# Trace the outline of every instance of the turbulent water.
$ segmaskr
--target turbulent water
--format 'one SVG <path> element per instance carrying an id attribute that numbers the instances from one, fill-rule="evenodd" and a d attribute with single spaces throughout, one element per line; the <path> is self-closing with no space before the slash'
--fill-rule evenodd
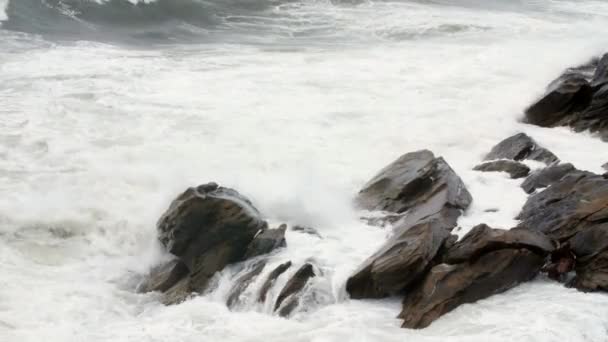
<path id="1" fill-rule="evenodd" d="M 161 0 L 140 2 L 121 0 L 0 0 L 0 307 L 0 341 L 513 341 L 608 341 L 608 295 L 584 294 L 541 278 L 477 303 L 461 306 L 422 331 L 399 329 L 399 299 L 351 301 L 343 290 L 347 276 L 388 237 L 390 231 L 364 225 L 350 203 L 353 195 L 374 173 L 401 154 L 426 147 L 443 156 L 463 178 L 476 201 L 460 221 L 463 232 L 480 222 L 508 229 L 526 198 L 517 181 L 503 175 L 470 171 L 494 143 L 518 131 L 525 131 L 565 160 L 582 169 L 599 172 L 608 155 L 606 145 L 590 134 L 528 126 L 518 121 L 525 106 L 541 94 L 545 85 L 565 68 L 608 50 L 608 2 L 596 0 L 447 0 L 421 1 L 229 0 Z M 156 243 L 155 223 L 172 198 L 186 187 L 212 180 L 237 189 L 250 198 L 271 223 L 297 223 L 316 227 L 324 238 L 288 231 L 288 247 L 270 257 L 270 267 L 291 259 L 297 266 L 312 258 L 324 273 L 311 284 L 316 293 L 288 320 L 273 315 L 271 304 L 246 300 L 231 312 L 224 304 L 238 266 L 222 271 L 210 292 L 180 305 L 164 307 L 156 294 L 137 294 L 135 288 L 149 269 L 165 257 Z M 269 293 L 274 298 L 294 266 Z"/>

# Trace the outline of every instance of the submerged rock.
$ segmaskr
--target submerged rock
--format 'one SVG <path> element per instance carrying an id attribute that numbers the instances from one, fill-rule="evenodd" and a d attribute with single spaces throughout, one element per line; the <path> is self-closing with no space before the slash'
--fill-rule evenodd
<path id="1" fill-rule="evenodd" d="M 399 317 L 404 321 L 402 327 L 409 328 L 425 328 L 438 318 L 462 304 L 471 303 L 508 290 L 521 283 L 532 279 L 539 271 L 544 261 L 544 257 L 526 249 L 500 249 L 482 255 L 478 258 L 467 262 L 455 265 L 441 264 L 434 267 L 427 274 L 421 284 L 408 293 L 403 303 L 403 309 Z"/>
<path id="2" fill-rule="evenodd" d="M 229 264 L 246 260 L 248 250 L 258 250 L 257 244 L 250 246 L 259 231 L 267 229 L 267 225 L 251 202 L 234 190 L 218 186 L 214 182 L 194 188 L 190 188 L 173 201 L 166 213 L 162 216 L 157 225 L 159 240 L 168 252 L 174 255 L 187 270 L 186 274 L 179 281 L 169 288 L 162 288 L 166 293 L 164 302 L 169 304 L 181 301 L 191 293 L 204 291 L 210 278 Z"/>
<path id="3" fill-rule="evenodd" d="M 530 137 L 524 133 L 519 133 L 502 141 L 492 148 L 492 150 L 485 156 L 484 160 L 486 161 L 504 159 L 519 161 L 527 159 L 542 162 L 548 165 L 558 162 L 560 160 L 552 152 L 540 146 Z"/>
<path id="4" fill-rule="evenodd" d="M 285 317 L 290 315 L 293 310 L 297 307 L 298 303 L 297 297 L 298 293 L 302 291 L 310 279 L 316 276 L 313 266 L 309 263 L 306 263 L 291 277 L 281 291 L 275 303 L 274 310 L 277 311 L 280 307 L 279 315 Z M 289 298 L 289 300 L 281 307 L 282 303 Z"/>
<path id="5" fill-rule="evenodd" d="M 526 177 L 530 173 L 530 168 L 524 164 L 513 160 L 501 159 L 503 160 L 497 160 L 485 162 L 474 167 L 474 170 L 478 171 L 489 172 L 505 172 L 509 174 L 512 179 L 516 179 Z"/>
<path id="6" fill-rule="evenodd" d="M 366 260 L 347 282 L 346 289 L 352 298 L 379 298 L 402 291 L 423 275 L 426 270 L 431 267 L 431 263 L 440 249 L 450 236 L 450 232 L 456 225 L 457 219 L 473 200 L 462 181 L 442 158 L 435 158 L 431 151 L 424 150 L 404 155 L 384 169 L 367 184 L 359 195 L 358 202 L 367 210 L 380 210 L 405 214 L 394 224 L 395 234 L 376 253 Z"/>
<path id="7" fill-rule="evenodd" d="M 244 258 L 247 259 L 255 257 L 261 255 L 269 253 L 274 250 L 279 248 L 283 248 L 287 246 L 285 238 L 285 234 L 287 227 L 284 223 L 281 226 L 275 229 L 267 229 L 258 234 L 248 246 Z"/>
<path id="8" fill-rule="evenodd" d="M 278 266 L 269 274 L 262 287 L 259 294 L 258 298 L 258 302 L 265 302 L 266 300 L 267 294 L 270 289 L 275 282 L 277 278 L 281 275 L 288 269 L 291 267 L 292 263 L 293 262 L 289 261 Z"/>
<path id="9" fill-rule="evenodd" d="M 257 262 L 246 272 L 235 281 L 231 290 L 230 291 L 226 305 L 230 308 L 234 307 L 239 300 L 241 295 L 253 281 L 263 270 L 266 264 L 267 263 L 263 260 Z"/>
<path id="10" fill-rule="evenodd" d="M 588 173 L 576 173 L 567 175 L 544 190 L 529 197 L 518 217 L 522 222 L 517 226 L 541 232 L 556 240 L 563 242 L 582 231 L 605 222 L 608 218 L 608 180 L 600 176 Z"/>

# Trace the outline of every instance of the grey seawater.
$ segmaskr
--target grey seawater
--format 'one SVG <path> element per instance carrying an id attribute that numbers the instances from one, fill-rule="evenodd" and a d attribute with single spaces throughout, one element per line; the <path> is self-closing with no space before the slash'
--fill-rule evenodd
<path id="1" fill-rule="evenodd" d="M 521 130 L 579 168 L 599 172 L 607 159 L 605 144 L 589 134 L 527 126 L 517 122 L 523 108 L 541 94 L 548 82 L 566 67 L 583 62 L 608 47 L 608 3 L 601 1 L 448 1 L 235 1 L 161 0 L 135 4 L 127 1 L 11 0 L 5 5 L 0 44 L 0 341 L 286 341 L 549 341 L 602 341 L 608 338 L 608 298 L 602 294 L 583 294 L 540 278 L 503 294 L 459 308 L 420 332 L 398 328 L 399 300 L 350 301 L 343 285 L 354 269 L 384 242 L 391 231 L 366 226 L 350 204 L 353 195 L 375 172 L 403 153 L 427 147 L 445 158 L 462 177 L 476 201 L 460 222 L 463 232 L 479 223 L 509 228 L 526 198 L 518 182 L 499 175 L 480 174 L 471 170 L 494 143 Z M 165 257 L 156 242 L 155 223 L 172 198 L 187 186 L 213 180 L 246 194 L 273 225 L 284 221 L 315 227 L 324 238 L 288 232 L 288 247 L 270 258 L 270 266 L 290 260 L 297 266 L 312 257 L 325 274 L 312 284 L 319 296 L 301 306 L 289 321 L 273 315 L 271 303 L 246 301 L 232 312 L 225 307 L 226 294 L 239 270 L 231 267 L 217 276 L 215 290 L 178 306 L 164 307 L 155 294 L 137 294 L 133 289 L 149 269 Z M 283 278 L 268 296 L 278 295 Z"/>

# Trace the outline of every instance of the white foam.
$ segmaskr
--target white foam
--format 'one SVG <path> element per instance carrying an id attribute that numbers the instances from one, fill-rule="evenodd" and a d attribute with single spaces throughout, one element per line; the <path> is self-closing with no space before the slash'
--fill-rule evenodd
<path id="1" fill-rule="evenodd" d="M 607 339 L 608 298 L 604 295 L 579 293 L 542 279 L 471 305 L 462 306 L 421 331 L 399 329 L 399 301 L 350 301 L 344 297 L 344 283 L 349 274 L 386 239 L 389 232 L 363 225 L 348 201 L 376 171 L 406 152 L 427 147 L 447 159 L 472 192 L 475 201 L 461 222 L 462 232 L 481 222 L 508 229 L 526 197 L 516 181 L 499 174 L 481 173 L 470 170 L 495 143 L 522 130 L 575 166 L 597 172 L 608 157 L 604 143 L 597 138 L 563 129 L 546 129 L 519 124 L 520 113 L 563 68 L 582 62 L 608 46 L 607 3 L 597 1 L 549 3 L 545 12 L 531 12 L 451 7 L 411 3 L 370 2 L 358 7 L 334 7 L 323 1 L 276 8 L 276 13 L 289 15 L 276 20 L 276 36 L 260 38 L 262 46 L 218 44 L 172 47 L 165 50 L 133 50 L 94 43 L 43 46 L 18 52 L 0 50 L 0 275 L 0 341 L 38 341 L 44 337 L 57 341 L 285 341 L 438 341 L 505 341 L 598 341 Z M 177 306 L 162 307 L 155 296 L 134 294 L 133 289 L 143 273 L 162 257 L 155 242 L 155 222 L 174 196 L 188 187 L 210 181 L 240 190 L 273 224 L 285 221 L 316 226 L 324 240 L 288 231 L 288 248 L 271 257 L 272 266 L 289 259 L 299 265 L 312 256 L 328 276 L 319 284 L 329 303 L 288 321 L 277 317 L 265 306 L 231 312 L 224 307 L 225 289 Z M 286 37 L 315 29 L 323 33 L 317 39 L 294 40 Z M 471 29 L 444 32 L 461 24 Z M 219 276 L 229 280 L 231 269 Z"/>

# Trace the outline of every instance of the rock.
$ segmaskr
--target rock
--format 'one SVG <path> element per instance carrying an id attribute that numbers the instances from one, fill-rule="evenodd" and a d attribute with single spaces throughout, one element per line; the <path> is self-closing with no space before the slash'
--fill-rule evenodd
<path id="1" fill-rule="evenodd" d="M 544 257 L 526 249 L 500 249 L 483 255 L 472 261 L 455 265 L 441 264 L 434 267 L 426 275 L 423 281 L 407 295 L 403 303 L 403 309 L 399 317 L 404 320 L 402 327 L 409 328 L 424 328 L 444 314 L 451 311 L 462 304 L 471 303 L 508 290 L 523 282 L 530 280 L 537 274 L 544 262 Z"/>
<path id="2" fill-rule="evenodd" d="M 577 170 L 572 164 L 568 163 L 564 164 L 553 165 L 537 171 L 532 174 L 523 182 L 521 186 L 526 193 L 530 194 L 538 189 L 547 187 L 560 180 L 568 174 L 579 173 L 584 172 Z"/>
<path id="3" fill-rule="evenodd" d="M 265 229 L 267 225 L 251 202 L 234 190 L 218 186 L 214 182 L 194 188 L 190 188 L 173 201 L 166 213 L 162 216 L 157 225 L 160 241 L 167 251 L 176 256 L 188 270 L 188 275 L 175 285 L 178 289 L 167 289 L 166 303 L 178 302 L 184 299 L 186 292 L 201 292 L 205 289 L 210 278 L 218 271 L 222 270 L 226 265 L 245 260 L 248 247 L 258 232 Z"/>
<path id="4" fill-rule="evenodd" d="M 399 293 L 421 277 L 432 266 L 431 262 L 449 237 L 451 227 L 445 225 L 441 219 L 431 218 L 423 221 L 412 227 L 405 226 L 399 228 L 395 235 L 377 252 L 368 259 L 347 281 L 346 288 L 351 297 L 355 299 L 368 298 L 381 298 L 391 294 Z"/>
<path id="5" fill-rule="evenodd" d="M 233 286 L 229 294 L 227 301 L 227 306 L 230 308 L 234 307 L 239 300 L 241 295 L 258 275 L 262 272 L 266 264 L 266 260 L 261 260 L 253 264 L 253 266 L 235 281 Z"/>
<path id="6" fill-rule="evenodd" d="M 278 277 L 284 273 L 288 269 L 291 267 L 292 263 L 293 262 L 289 261 L 278 266 L 269 274 L 260 291 L 258 298 L 258 302 L 265 302 L 266 300 L 267 294 L 270 289 Z"/>
<path id="7" fill-rule="evenodd" d="M 296 225 L 291 228 L 292 232 L 293 231 L 299 232 L 315 236 L 322 239 L 322 235 L 314 228 L 310 227 Z"/>
<path id="8" fill-rule="evenodd" d="M 572 284 L 575 288 L 585 291 L 608 291 L 608 223 L 603 223 L 580 232 L 569 241 L 568 244 L 572 252 L 576 257 L 576 264 L 575 268 L 576 276 Z"/>
<path id="9" fill-rule="evenodd" d="M 548 165 L 556 163 L 560 160 L 552 152 L 540 146 L 530 137 L 524 133 L 519 133 L 504 140 L 494 146 L 484 159 L 486 161 L 504 159 L 519 161 L 527 159 L 542 162 Z"/>
<path id="10" fill-rule="evenodd" d="M 505 172 L 509 174 L 511 178 L 515 179 L 520 178 L 527 177 L 530 171 L 530 168 L 524 164 L 511 160 L 504 159 L 502 160 L 497 160 L 493 161 L 485 162 L 474 167 L 474 170 L 478 171 L 489 172 Z"/>
<path id="11" fill-rule="evenodd" d="M 519 228 L 509 230 L 493 229 L 483 223 L 471 229 L 460 241 L 447 250 L 443 257 L 443 262 L 451 264 L 455 264 L 477 259 L 481 255 L 488 253 L 490 251 L 509 248 L 512 249 L 524 248 L 532 251 L 540 255 L 546 255 L 552 252 L 555 248 L 554 242 L 542 233 Z"/>
<path id="12" fill-rule="evenodd" d="M 602 168 L 607 171 L 608 171 L 608 162 L 604 164 L 603 163 Z"/>
<path id="13" fill-rule="evenodd" d="M 456 225 L 457 219 L 473 200 L 462 181 L 442 158 L 435 158 L 431 151 L 424 150 L 406 154 L 384 169 L 367 184 L 359 195 L 358 202 L 365 208 L 371 210 L 380 210 L 398 213 L 406 213 L 394 224 L 395 234 L 376 253 L 366 260 L 354 274 L 348 279 L 346 289 L 352 298 L 379 298 L 402 291 L 419 278 L 429 269 L 437 253 L 450 236 L 450 232 Z"/>
<path id="14" fill-rule="evenodd" d="M 591 82 L 591 86 L 595 88 L 601 87 L 608 83 L 608 53 L 603 55 L 603 56 L 598 62 Z"/>
<path id="15" fill-rule="evenodd" d="M 544 190 L 529 197 L 517 219 L 521 220 L 519 227 L 541 232 L 558 241 L 563 242 L 580 232 L 602 223 L 608 220 L 608 180 L 600 176 L 589 173 L 575 173 L 567 175 Z"/>
<path id="16" fill-rule="evenodd" d="M 293 310 L 297 306 L 297 302 L 293 301 L 293 298 L 303 289 L 310 279 L 316 276 L 313 267 L 310 263 L 306 263 L 291 277 L 281 291 L 275 303 L 274 309 L 276 312 L 280 307 L 279 314 L 284 317 L 288 316 Z M 289 302 L 281 308 L 281 304 L 288 298 L 290 298 Z"/>
<path id="17" fill-rule="evenodd" d="M 545 127 L 552 127 L 564 121 L 568 115 L 582 110 L 588 106 L 593 95 L 593 90 L 587 78 L 577 73 L 568 73 L 553 81 L 548 90 L 542 98 L 530 106 L 525 112 L 526 120 L 529 123 Z"/>
<path id="18" fill-rule="evenodd" d="M 574 114 L 569 120 L 564 122 L 564 125 L 568 125 L 578 132 L 588 130 L 592 132 L 598 133 L 603 140 L 608 140 L 608 84 L 605 84 L 595 92 L 589 105 L 583 110 Z"/>
<path id="19" fill-rule="evenodd" d="M 286 224 L 282 224 L 281 226 L 275 229 L 267 229 L 258 234 L 248 246 L 244 258 L 247 259 L 255 257 L 261 255 L 269 253 L 274 250 L 278 248 L 282 248 L 286 247 L 285 233 L 287 228 Z"/>
<path id="20" fill-rule="evenodd" d="M 138 291 L 143 293 L 147 292 L 156 291 L 164 292 L 173 286 L 182 279 L 188 275 L 188 270 L 184 263 L 176 259 L 163 264 L 153 269 L 142 284 L 139 286 Z"/>

